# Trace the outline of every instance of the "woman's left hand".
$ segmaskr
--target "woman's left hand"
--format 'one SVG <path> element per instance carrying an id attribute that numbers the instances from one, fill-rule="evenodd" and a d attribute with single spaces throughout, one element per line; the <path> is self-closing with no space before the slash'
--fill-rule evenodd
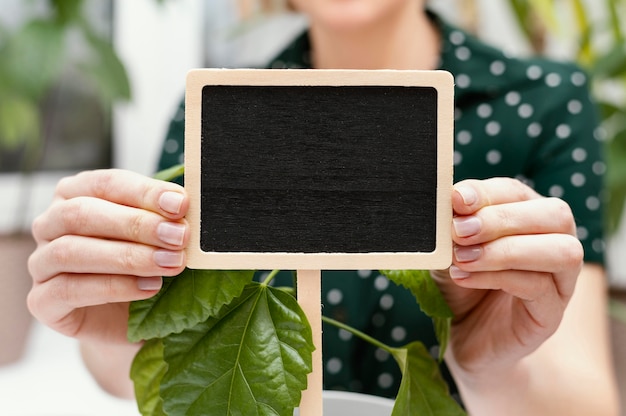
<path id="1" fill-rule="evenodd" d="M 432 272 L 455 316 L 452 325 L 450 344 L 446 358 L 454 372 L 465 377 L 492 376 L 500 371 L 510 371 L 521 359 L 534 351 L 557 330 L 575 286 L 577 278 L 583 264 L 583 247 L 575 236 L 576 228 L 572 213 L 568 205 L 560 199 L 543 197 L 517 179 L 496 178 L 485 180 L 468 180 L 457 183 L 454 188 L 452 202 L 454 212 L 453 227 L 454 255 L 453 264 L 449 270 Z"/>

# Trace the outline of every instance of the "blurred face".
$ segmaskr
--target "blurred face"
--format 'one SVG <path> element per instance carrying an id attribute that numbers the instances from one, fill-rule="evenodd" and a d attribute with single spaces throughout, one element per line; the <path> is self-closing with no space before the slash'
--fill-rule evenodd
<path id="1" fill-rule="evenodd" d="M 291 2 L 296 9 L 308 15 L 312 25 L 317 25 L 335 30 L 350 29 L 356 29 L 381 22 L 399 13 L 403 13 L 409 10 L 417 11 L 419 6 L 423 5 L 423 0 L 291 0 Z"/>

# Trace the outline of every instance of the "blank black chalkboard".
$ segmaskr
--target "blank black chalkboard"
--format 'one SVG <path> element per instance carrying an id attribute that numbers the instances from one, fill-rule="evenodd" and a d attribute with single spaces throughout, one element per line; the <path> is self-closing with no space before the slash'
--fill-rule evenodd
<path id="1" fill-rule="evenodd" d="M 365 268 L 371 255 L 382 254 L 386 264 L 394 261 L 391 254 L 399 253 L 421 264 L 425 262 L 450 263 L 439 228 L 449 228 L 449 198 L 441 202 L 442 188 L 451 188 L 451 157 L 441 157 L 442 151 L 451 153 L 449 121 L 441 123 L 441 115 L 451 118 L 450 99 L 451 85 L 423 82 L 424 73 L 415 74 L 420 82 L 393 86 L 386 70 L 380 86 L 373 82 L 377 71 L 359 71 L 348 85 L 323 78 L 318 83 L 310 81 L 313 71 L 234 71 L 242 76 L 235 83 L 225 83 L 220 76 L 224 72 L 208 70 L 200 82 L 194 77 L 191 88 L 198 100 L 195 111 L 187 105 L 187 156 L 194 151 L 193 162 L 186 162 L 186 175 L 196 178 L 192 183 L 198 193 L 197 214 L 193 220 L 198 226 L 192 239 L 202 267 L 224 268 L 216 262 L 222 254 L 235 254 L 227 264 L 242 269 L 242 258 L 253 259 L 256 267 L 281 267 L 302 268 L 301 261 L 316 268 Z M 278 81 L 281 72 L 293 78 L 295 72 L 304 73 L 309 81 L 290 84 Z"/>

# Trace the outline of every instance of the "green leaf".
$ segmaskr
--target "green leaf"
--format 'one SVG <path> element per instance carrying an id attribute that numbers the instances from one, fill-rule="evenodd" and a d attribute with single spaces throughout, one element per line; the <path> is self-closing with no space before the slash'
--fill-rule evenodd
<path id="1" fill-rule="evenodd" d="M 0 147 L 9 150 L 17 150 L 21 145 L 33 146 L 38 144 L 40 136 L 40 120 L 39 109 L 37 103 L 27 97 L 9 93 L 4 93 L 0 92 Z"/>
<path id="2" fill-rule="evenodd" d="M 89 77 L 94 81 L 100 97 L 106 102 L 111 102 L 117 100 L 128 100 L 131 96 L 131 88 L 127 73 L 123 64 L 109 41 L 94 34 L 88 26 L 83 25 L 83 30 L 86 39 L 91 47 L 92 57 L 88 62 L 78 66 Z"/>
<path id="3" fill-rule="evenodd" d="M 619 76 L 626 71 L 626 49 L 624 45 L 620 43 L 621 44 L 615 44 L 610 50 L 600 57 L 592 64 L 591 71 L 592 75 L 597 78 L 607 77 L 608 78 Z"/>
<path id="4" fill-rule="evenodd" d="M 77 20 L 83 15 L 82 8 L 84 0 L 49 0 L 55 11 L 57 21 L 62 25 L 66 25 L 73 21 Z"/>
<path id="5" fill-rule="evenodd" d="M 292 416 L 293 410 L 300 402 L 302 390 L 307 386 L 307 374 L 312 370 L 312 332 L 307 319 L 294 297 L 278 289 L 251 282 L 241 296 L 223 308 L 218 315 L 179 334 L 173 334 L 164 340 L 165 360 L 169 366 L 162 383 L 161 392 L 166 413 L 173 416 L 184 415 L 271 415 Z"/>
<path id="6" fill-rule="evenodd" d="M 446 382 L 442 378 L 437 363 L 430 355 L 422 343 L 414 341 L 403 348 L 392 348 L 392 354 L 399 365 L 403 375 L 393 411 L 392 416 L 418 415 L 423 416 L 461 416 L 466 414 L 456 401 L 450 396 Z"/>
<path id="7" fill-rule="evenodd" d="M 163 344 L 161 339 L 153 339 L 145 343 L 135 357 L 132 364 L 130 372 L 130 376 L 134 383 L 135 391 L 135 395 L 139 411 L 144 416 L 165 416 L 163 409 L 163 402 L 160 396 L 160 384 L 167 367 L 163 357 Z"/>
<path id="8" fill-rule="evenodd" d="M 194 326 L 212 316 L 216 315 L 224 305 L 240 295 L 245 287 L 252 279 L 255 271 L 230 271 L 185 269 L 181 274 L 172 278 L 164 278 L 163 286 L 160 292 L 152 298 L 131 303 L 128 327 L 128 339 L 133 342 L 154 338 L 161 338 Z"/>
<path id="9" fill-rule="evenodd" d="M 427 270 L 387 270 L 382 272 L 391 280 L 395 283 L 409 289 L 419 303 L 421 310 L 433 319 L 436 334 L 440 347 L 439 359 L 442 359 L 448 344 L 451 321 L 454 315 L 438 287 Z"/>
<path id="10" fill-rule="evenodd" d="M 60 74 L 64 64 L 64 29 L 53 22 L 42 20 L 33 20 L 24 26 L 8 40 L 4 48 L 0 53 L 0 71 L 11 83 L 14 88 L 36 100 L 40 99 L 47 91 Z"/>

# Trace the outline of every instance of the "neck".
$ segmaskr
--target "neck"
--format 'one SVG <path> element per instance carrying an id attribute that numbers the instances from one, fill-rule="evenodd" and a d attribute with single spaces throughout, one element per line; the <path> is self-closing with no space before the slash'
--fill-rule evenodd
<path id="1" fill-rule="evenodd" d="M 436 69 L 439 61 L 440 43 L 438 31 L 425 12 L 414 8 L 410 10 L 402 10 L 384 19 L 368 25 L 364 25 L 354 28 L 332 28 L 311 22 L 310 33 L 314 67 L 318 69 L 408 69 L 423 70 Z M 412 1 L 406 3 L 412 6 Z"/>

